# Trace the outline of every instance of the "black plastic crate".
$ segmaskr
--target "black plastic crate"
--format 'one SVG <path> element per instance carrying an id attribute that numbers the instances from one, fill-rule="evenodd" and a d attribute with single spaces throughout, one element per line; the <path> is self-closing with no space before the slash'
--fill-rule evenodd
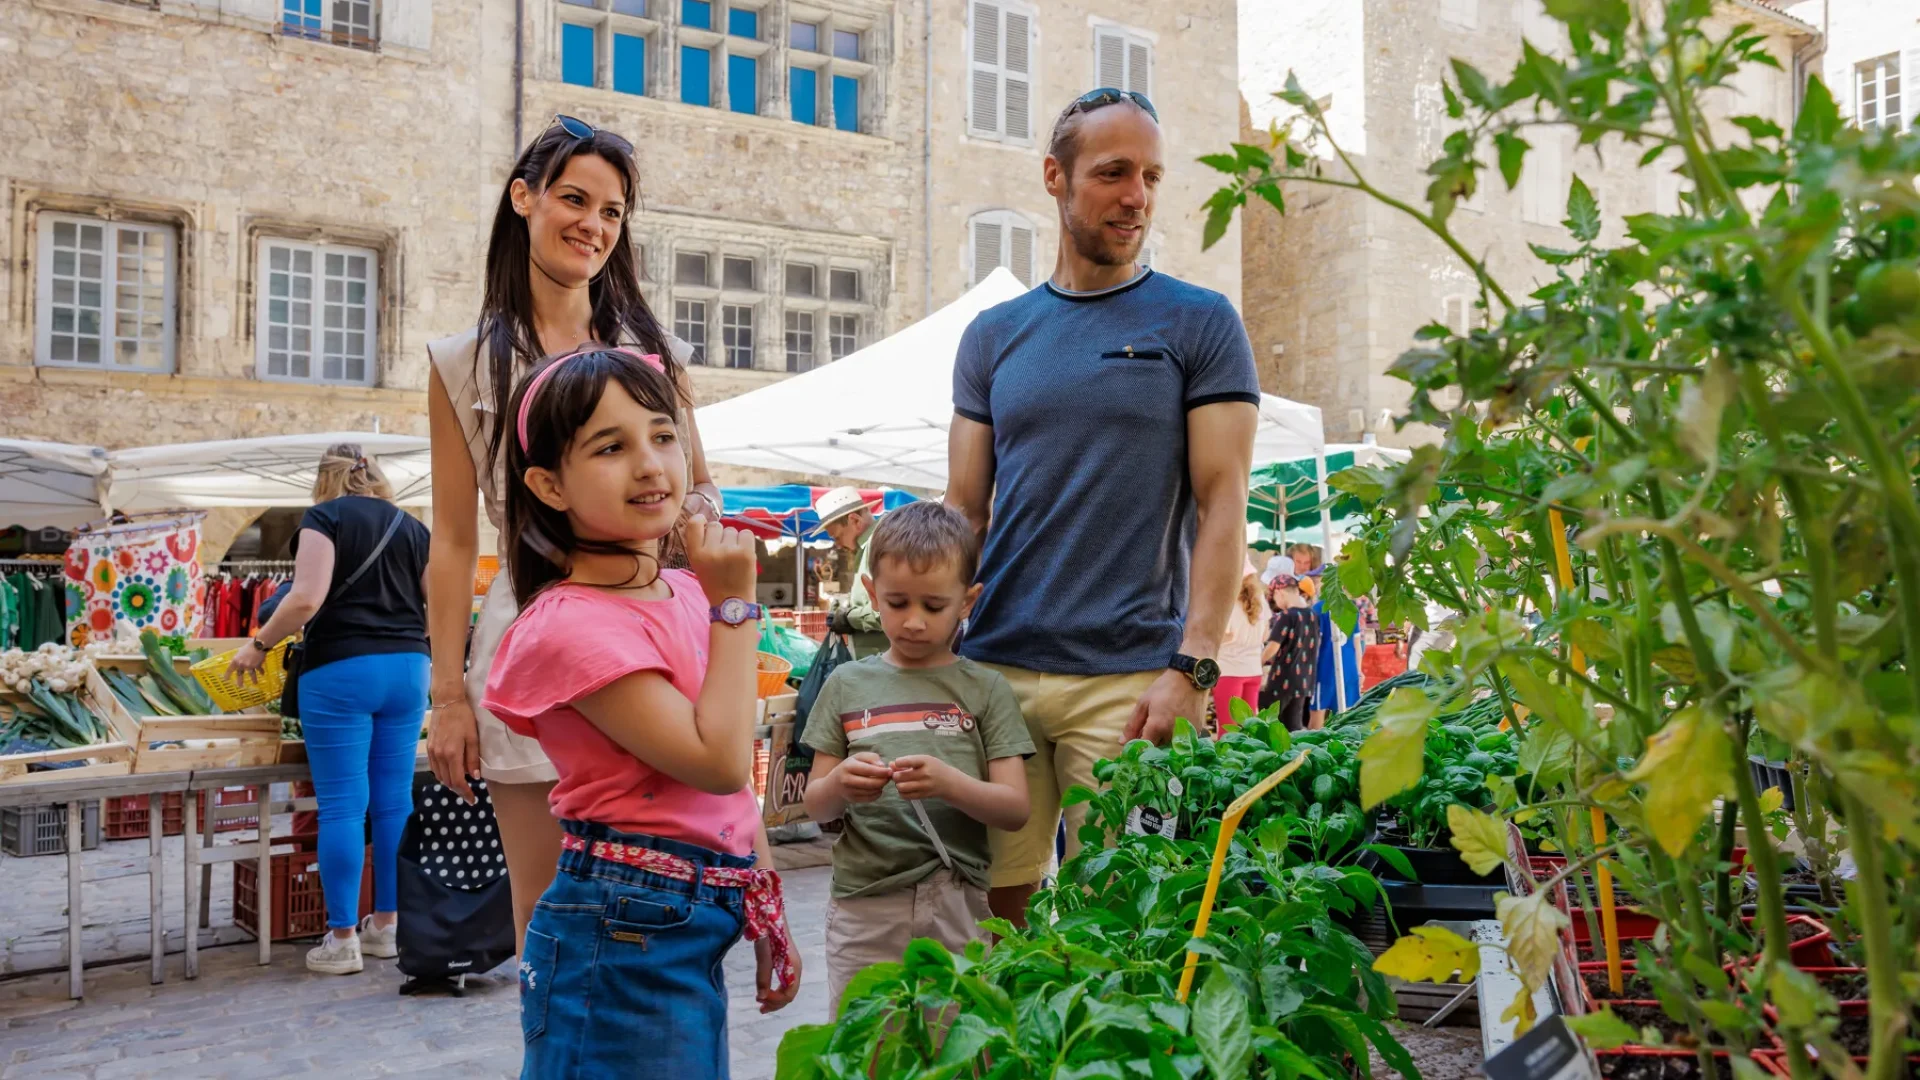
<path id="1" fill-rule="evenodd" d="M 66 854 L 67 849 L 67 803 L 0 809 L 0 852 L 19 857 Z M 98 848 L 101 839 L 100 804 L 98 800 L 84 802 L 81 833 L 83 851 Z"/>

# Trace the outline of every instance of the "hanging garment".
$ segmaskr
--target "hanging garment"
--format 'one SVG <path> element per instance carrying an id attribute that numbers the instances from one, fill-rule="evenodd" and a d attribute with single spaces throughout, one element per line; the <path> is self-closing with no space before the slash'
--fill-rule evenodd
<path id="1" fill-rule="evenodd" d="M 19 628 L 19 601 L 18 592 L 9 581 L 0 577 L 0 650 L 17 648 Z"/>

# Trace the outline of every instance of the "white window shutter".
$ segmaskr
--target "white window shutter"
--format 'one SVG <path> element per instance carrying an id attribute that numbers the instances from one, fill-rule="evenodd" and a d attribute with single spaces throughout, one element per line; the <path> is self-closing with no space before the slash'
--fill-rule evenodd
<path id="1" fill-rule="evenodd" d="M 973 285 L 981 282 L 1002 264 L 1002 225 L 998 220 L 976 219 L 973 223 Z"/>
<path id="2" fill-rule="evenodd" d="M 1016 223 L 1010 225 L 1009 266 L 1023 285 L 1031 285 L 1033 276 L 1033 260 L 1034 232 L 1030 227 Z"/>
<path id="3" fill-rule="evenodd" d="M 1920 121 L 1920 87 L 1913 81 L 1920 76 L 1920 45 L 1905 50 L 1902 56 L 1900 71 L 1901 96 L 1903 111 L 1902 129 L 1910 128 Z"/>
<path id="4" fill-rule="evenodd" d="M 1099 86 L 1124 90 L 1128 88 L 1126 74 L 1126 44 L 1124 36 L 1116 31 L 1096 29 L 1096 42 L 1097 82 Z"/>
<path id="5" fill-rule="evenodd" d="M 382 44 L 424 51 L 431 49 L 433 0 L 384 0 L 381 9 L 380 39 Z"/>
<path id="6" fill-rule="evenodd" d="M 1027 140 L 1032 138 L 1031 99 L 1032 74 L 1031 53 L 1031 20 L 1027 14 L 1007 10 L 1005 15 L 1003 51 L 1004 55 L 1004 105 L 1005 111 L 1003 132 L 1008 139 Z"/>
<path id="7" fill-rule="evenodd" d="M 1150 86 L 1151 49 L 1145 41 L 1133 40 L 1128 42 L 1128 80 L 1124 88 L 1145 95 L 1151 95 Z"/>
<path id="8" fill-rule="evenodd" d="M 976 0 L 972 5 L 972 34 L 970 40 L 971 55 L 969 64 L 970 90 L 969 129 L 971 133 L 990 136 L 1002 134 L 1001 97 L 1001 67 L 1002 11 L 999 5 Z"/>

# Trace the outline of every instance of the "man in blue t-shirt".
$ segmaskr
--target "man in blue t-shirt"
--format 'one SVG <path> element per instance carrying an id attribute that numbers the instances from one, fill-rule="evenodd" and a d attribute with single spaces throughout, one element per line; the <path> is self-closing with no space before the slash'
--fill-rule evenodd
<path id="1" fill-rule="evenodd" d="M 1051 867 L 1062 792 L 1075 783 L 1091 786 L 1094 761 L 1117 755 L 1125 738 L 1167 741 L 1176 716 L 1200 722 L 1218 669 L 1214 662 L 1244 561 L 1245 506 L 1259 399 L 1257 373 L 1243 324 L 1226 297 L 1137 265 L 1165 168 L 1158 118 L 1145 96 L 1102 88 L 1077 99 L 1057 119 L 1044 163 L 1044 180 L 1059 209 L 1062 236 L 1051 280 L 1025 295 L 982 312 L 963 334 L 956 361 L 947 500 L 984 533 L 980 596 L 960 652 L 1000 671 L 1014 689 L 1037 751 L 1026 763 L 1033 813 L 1020 833 L 994 832 L 990 901 L 996 914 L 1023 922 L 1027 900 Z M 1077 850 L 1084 805 L 1067 810 L 1069 851 Z"/>

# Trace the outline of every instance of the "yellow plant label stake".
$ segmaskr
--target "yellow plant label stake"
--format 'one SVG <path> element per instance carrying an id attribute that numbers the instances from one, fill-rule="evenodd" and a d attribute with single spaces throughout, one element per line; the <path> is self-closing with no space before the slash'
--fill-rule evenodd
<path id="1" fill-rule="evenodd" d="M 1231 841 L 1248 809 L 1260 798 L 1298 769 L 1306 759 L 1308 749 L 1303 748 L 1303 752 L 1237 798 L 1228 808 L 1221 820 L 1221 827 L 1193 932 L 1194 939 L 1204 938 L 1218 890 L 1226 856 L 1230 849 Z M 1197 968 L 1198 954 L 1191 950 L 1187 952 L 1176 999 L 1184 1004 L 1188 999 Z"/>
<path id="2" fill-rule="evenodd" d="M 1616 994 L 1622 992 L 1623 968 L 1613 896 L 1611 871 L 1602 859 L 1595 867 L 1608 977 L 1609 991 Z M 1573 589 L 1573 575 L 1562 515 L 1557 509 L 1549 509 L 1550 525 L 1556 561 L 1557 574 L 1563 597 Z M 1590 808 L 1591 824 L 1596 847 L 1605 843 L 1607 836 L 1604 814 L 1597 808 Z M 1578 646 L 1570 645 L 1569 665 L 1576 671 L 1585 671 L 1584 656 Z"/>

